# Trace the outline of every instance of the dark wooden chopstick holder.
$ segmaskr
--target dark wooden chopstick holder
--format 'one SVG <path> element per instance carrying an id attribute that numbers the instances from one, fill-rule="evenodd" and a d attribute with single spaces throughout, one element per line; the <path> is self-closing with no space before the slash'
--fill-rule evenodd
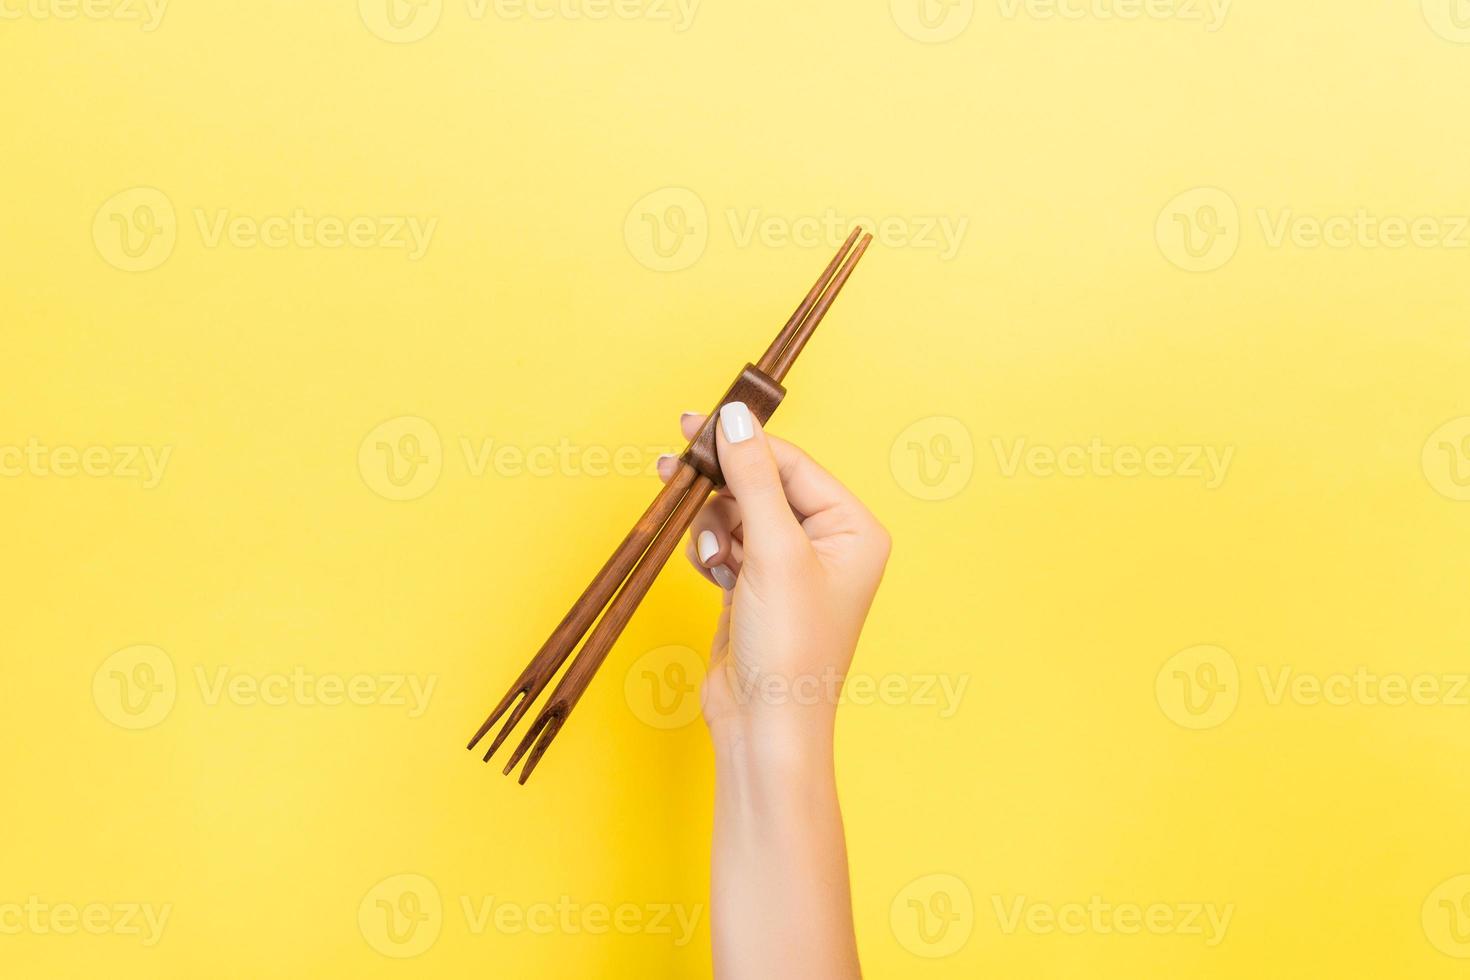
<path id="1" fill-rule="evenodd" d="M 786 388 L 753 364 L 747 363 L 681 455 L 681 460 L 693 467 L 698 473 L 710 479 L 717 490 L 725 485 L 718 459 L 715 428 L 721 408 L 732 402 L 743 402 L 755 417 L 764 425 L 772 416 L 786 394 Z"/>

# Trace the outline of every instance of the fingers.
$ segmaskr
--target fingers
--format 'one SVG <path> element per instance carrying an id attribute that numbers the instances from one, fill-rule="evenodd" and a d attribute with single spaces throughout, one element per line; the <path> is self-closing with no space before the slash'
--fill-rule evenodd
<path id="1" fill-rule="evenodd" d="M 743 556 L 743 545 L 737 536 L 741 518 L 738 506 L 732 497 L 716 496 L 709 500 L 691 525 L 687 553 L 697 569 L 725 589 L 734 589 Z"/>
<path id="2" fill-rule="evenodd" d="M 691 565 L 707 580 L 729 590 L 734 588 L 744 556 L 739 505 L 730 495 L 723 493 L 712 496 L 691 522 L 685 553 Z M 672 479 L 680 464 L 676 456 L 663 456 L 657 461 L 660 479 L 666 483 Z"/>
<path id="3" fill-rule="evenodd" d="M 845 486 L 797 446 L 767 433 L 765 438 L 776 461 L 781 480 L 791 507 L 801 515 L 810 516 L 832 509 L 857 509 L 862 505 Z M 704 421 L 705 416 L 694 413 L 685 413 L 681 418 L 681 427 L 685 438 L 693 438 Z M 669 470 L 670 478 L 676 467 Z"/>
<path id="4" fill-rule="evenodd" d="M 696 537 L 691 539 L 688 549 L 691 561 L 701 573 L 727 591 L 736 588 L 738 574 L 738 564 L 735 560 L 733 545 L 729 554 L 722 557 L 718 554 L 724 547 L 715 531 L 706 529 Z"/>
<path id="5" fill-rule="evenodd" d="M 733 401 L 722 406 L 716 428 L 718 459 L 728 487 L 739 504 L 746 547 L 758 554 L 765 548 L 783 546 L 798 538 L 805 540 L 787 499 L 778 467 L 760 423 L 743 402 Z"/>

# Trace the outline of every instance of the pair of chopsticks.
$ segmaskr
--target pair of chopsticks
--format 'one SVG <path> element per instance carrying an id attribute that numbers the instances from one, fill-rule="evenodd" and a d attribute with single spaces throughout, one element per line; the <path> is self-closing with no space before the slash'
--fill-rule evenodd
<path id="1" fill-rule="evenodd" d="M 526 762 L 518 782 L 524 784 L 588 687 L 591 680 L 711 491 L 723 484 L 714 448 L 714 427 L 721 406 L 729 401 L 750 399 L 762 403 L 764 411 L 752 407 L 763 423 L 784 394 L 783 380 L 873 240 L 856 227 L 757 364 L 748 365 L 681 456 L 679 467 L 467 744 L 472 751 L 507 710 L 506 722 L 490 743 L 483 760 L 488 761 L 540 695 L 596 619 L 595 627 L 502 770 L 508 775 L 525 756 Z"/>

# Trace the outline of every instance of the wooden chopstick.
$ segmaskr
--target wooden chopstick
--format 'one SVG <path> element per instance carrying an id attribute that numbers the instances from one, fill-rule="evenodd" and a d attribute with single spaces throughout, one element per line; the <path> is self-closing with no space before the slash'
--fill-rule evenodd
<path id="1" fill-rule="evenodd" d="M 467 746 L 471 751 L 512 703 L 519 700 L 502 729 L 492 741 L 484 757 L 487 762 L 556 673 L 679 504 L 697 474 L 686 466 L 660 492 L 582 593 L 501 701 L 485 720 Z"/>
<path id="2" fill-rule="evenodd" d="M 717 465 L 712 476 L 690 464 L 688 450 L 674 475 L 613 553 L 469 742 L 472 750 L 503 715 L 506 721 L 483 755 L 487 762 L 542 692 L 590 627 L 591 633 L 512 754 L 503 771 L 508 775 L 524 756 L 527 761 L 518 781 L 524 784 L 567 719 L 655 579 L 716 484 Z M 753 376 L 749 365 L 745 374 L 757 379 L 765 373 L 764 389 L 774 386 L 776 402 L 784 391 L 779 384 L 832 305 L 873 238 L 857 228 L 851 234 L 762 357 Z"/>

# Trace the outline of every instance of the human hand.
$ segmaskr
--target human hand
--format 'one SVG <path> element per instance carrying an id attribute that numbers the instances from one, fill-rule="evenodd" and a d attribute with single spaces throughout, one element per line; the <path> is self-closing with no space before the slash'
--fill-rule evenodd
<path id="1" fill-rule="evenodd" d="M 704 715 L 715 741 L 792 745 L 792 739 L 830 744 L 838 697 L 867 613 L 882 576 L 892 541 L 886 531 L 854 495 L 796 446 L 768 435 L 743 403 L 725 404 L 717 426 L 717 450 L 727 486 L 711 498 L 692 523 L 686 552 L 695 570 L 722 589 L 722 604 L 703 692 Z M 704 421 L 704 415 L 686 414 L 680 419 L 684 437 L 692 438 Z M 677 469 L 677 459 L 661 460 L 660 475 L 666 482 Z"/>

